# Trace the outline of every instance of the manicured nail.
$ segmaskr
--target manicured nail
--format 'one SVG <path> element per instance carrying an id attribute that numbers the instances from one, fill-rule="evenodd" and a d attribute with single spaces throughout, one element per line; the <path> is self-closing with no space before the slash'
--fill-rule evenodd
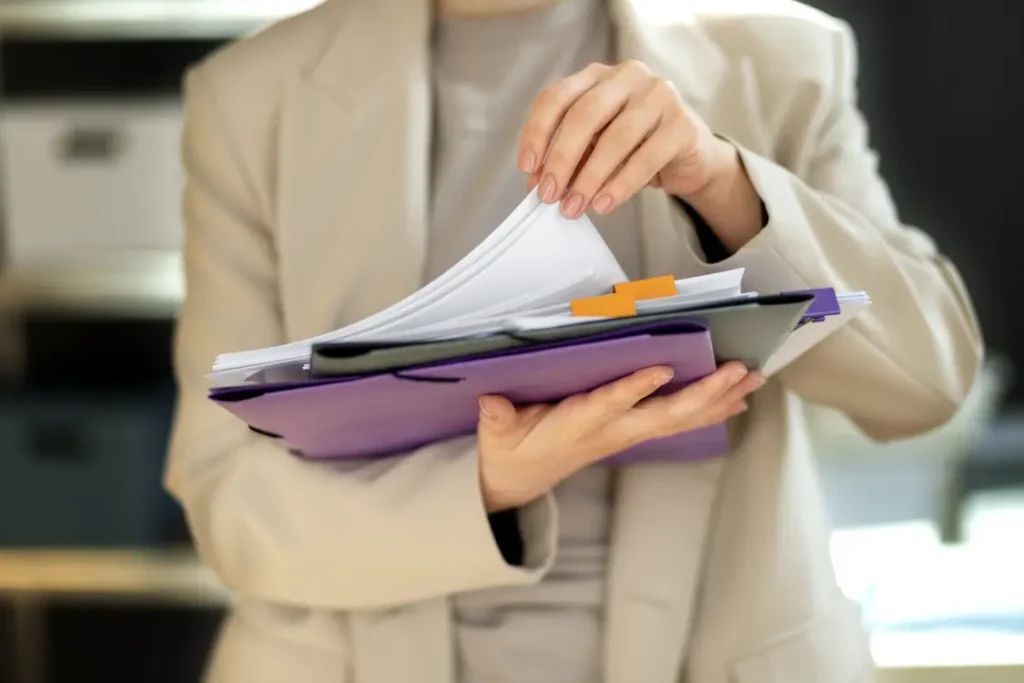
<path id="1" fill-rule="evenodd" d="M 730 368 L 727 378 L 729 382 L 734 384 L 739 382 L 746 376 L 748 372 L 746 368 L 741 366 Z"/>
<path id="2" fill-rule="evenodd" d="M 525 150 L 520 157 L 519 166 L 521 171 L 525 173 L 531 173 L 535 170 L 536 162 L 536 157 L 531 150 Z"/>
<path id="3" fill-rule="evenodd" d="M 546 203 L 551 203 L 556 199 L 557 184 L 555 180 L 551 175 L 546 175 L 540 185 L 539 195 L 540 199 Z"/>
<path id="4" fill-rule="evenodd" d="M 667 369 L 659 372 L 652 380 L 653 385 L 657 388 L 665 385 L 672 380 L 674 373 L 671 369 Z"/>
<path id="5" fill-rule="evenodd" d="M 594 201 L 593 206 L 598 213 L 603 214 L 609 210 L 612 204 L 612 197 L 607 194 L 602 194 Z"/>
<path id="6" fill-rule="evenodd" d="M 561 212 L 566 218 L 573 219 L 577 218 L 581 212 L 583 207 L 583 197 L 578 193 L 572 193 L 563 203 Z"/>
<path id="7" fill-rule="evenodd" d="M 479 401 L 479 406 L 481 414 L 487 418 L 491 418 L 495 417 L 495 413 L 487 409 L 487 403 L 485 399 L 481 398 Z"/>

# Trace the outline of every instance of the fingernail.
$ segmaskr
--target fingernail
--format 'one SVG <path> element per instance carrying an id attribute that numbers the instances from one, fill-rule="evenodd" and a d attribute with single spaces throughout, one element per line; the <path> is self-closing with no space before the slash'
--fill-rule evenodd
<path id="1" fill-rule="evenodd" d="M 577 193 L 572 193 L 570 197 L 563 202 L 562 213 L 566 218 L 572 219 L 577 218 L 582 209 L 583 199 L 581 195 Z"/>
<path id="2" fill-rule="evenodd" d="M 488 410 L 485 399 L 481 398 L 479 402 L 480 413 L 486 417 L 491 418 L 495 417 L 495 412 Z"/>
<path id="3" fill-rule="evenodd" d="M 607 194 L 602 194 L 594 201 L 593 206 L 596 211 L 601 214 L 605 213 L 610 209 L 612 202 L 612 197 Z"/>
<path id="4" fill-rule="evenodd" d="M 544 178 L 540 186 L 539 195 L 540 199 L 546 203 L 551 203 L 555 200 L 555 196 L 557 189 L 557 183 L 551 175 L 546 175 Z"/>
<path id="5" fill-rule="evenodd" d="M 737 383 L 743 379 L 747 374 L 748 372 L 746 368 L 740 366 L 731 368 L 728 374 L 728 380 L 732 383 Z"/>
<path id="6" fill-rule="evenodd" d="M 532 151 L 527 150 L 522 153 L 519 163 L 520 170 L 525 173 L 531 173 L 535 170 L 536 162 L 536 157 Z"/>
<path id="7" fill-rule="evenodd" d="M 666 385 L 673 378 L 674 374 L 672 370 L 662 370 L 653 378 L 652 383 L 657 388 Z"/>

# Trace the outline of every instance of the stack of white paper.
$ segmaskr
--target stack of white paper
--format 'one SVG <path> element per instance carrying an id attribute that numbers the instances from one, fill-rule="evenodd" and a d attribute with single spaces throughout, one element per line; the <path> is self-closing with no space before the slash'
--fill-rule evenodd
<path id="1" fill-rule="evenodd" d="M 503 318 L 602 293 L 627 277 L 592 224 L 585 218 L 570 222 L 558 212 L 558 206 L 542 203 L 534 191 L 475 250 L 442 275 L 402 301 L 366 319 L 324 335 L 271 348 L 219 355 L 209 379 L 215 385 L 239 384 L 270 368 L 288 368 L 308 362 L 312 344 L 345 341 L 387 340 L 392 341 L 437 339 L 475 333 L 483 321 L 490 325 Z"/>
<path id="2" fill-rule="evenodd" d="M 397 343 L 448 339 L 510 330 L 537 329 L 576 324 L 590 319 L 573 317 L 569 305 L 572 300 L 605 294 L 627 277 L 589 219 L 567 220 L 559 213 L 558 206 L 542 203 L 535 192 L 530 194 L 496 230 L 456 265 L 415 293 L 377 314 L 337 330 L 316 337 L 269 348 L 219 355 L 208 378 L 213 387 L 303 379 L 314 344 L 344 342 L 378 342 Z M 743 268 L 676 281 L 676 296 L 636 302 L 638 313 L 654 313 L 758 294 L 741 290 Z M 863 293 L 838 295 L 844 314 L 795 336 L 775 365 L 782 366 L 871 303 Z"/>

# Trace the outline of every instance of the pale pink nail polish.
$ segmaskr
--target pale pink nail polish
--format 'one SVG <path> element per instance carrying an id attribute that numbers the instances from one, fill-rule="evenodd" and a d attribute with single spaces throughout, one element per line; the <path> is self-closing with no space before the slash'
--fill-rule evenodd
<path id="1" fill-rule="evenodd" d="M 557 184 L 555 180 L 551 175 L 546 175 L 540 185 L 539 194 L 540 199 L 546 203 L 551 203 L 556 199 Z"/>
<path id="2" fill-rule="evenodd" d="M 668 369 L 658 373 L 653 379 L 652 383 L 656 388 L 661 387 L 669 383 L 673 378 L 674 374 L 672 370 Z"/>
<path id="3" fill-rule="evenodd" d="M 596 211 L 602 214 L 607 212 L 610 208 L 612 204 L 612 197 L 607 194 L 602 194 L 594 201 L 593 206 Z"/>
<path id="4" fill-rule="evenodd" d="M 520 160 L 520 170 L 525 173 L 531 173 L 535 170 L 536 162 L 536 158 L 532 151 L 527 150 L 522 153 Z"/>
<path id="5" fill-rule="evenodd" d="M 579 215 L 583 207 L 583 199 L 581 195 L 577 193 L 573 193 L 564 201 L 562 208 L 562 214 L 567 218 L 574 219 Z"/>
<path id="6" fill-rule="evenodd" d="M 490 418 L 495 417 L 495 413 L 487 408 L 487 401 L 482 398 L 479 401 L 479 406 L 481 414 L 485 417 Z"/>

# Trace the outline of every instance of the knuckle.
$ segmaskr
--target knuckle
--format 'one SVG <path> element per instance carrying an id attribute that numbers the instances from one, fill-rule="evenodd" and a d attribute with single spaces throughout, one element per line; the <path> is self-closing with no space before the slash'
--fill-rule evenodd
<path id="1" fill-rule="evenodd" d="M 633 143 L 647 132 L 647 118 L 638 110 L 631 109 L 623 112 L 618 118 L 612 134 L 616 140 L 626 143 Z"/>
<path id="2" fill-rule="evenodd" d="M 604 99 L 600 94 L 588 93 L 572 106 L 565 115 L 564 123 L 567 128 L 574 129 L 592 126 L 601 117 L 601 113 L 604 107 Z"/>
<path id="3" fill-rule="evenodd" d="M 694 386 L 704 395 L 714 394 L 727 387 L 729 383 L 729 376 L 726 368 L 722 367 L 704 378 Z"/>
<path id="4" fill-rule="evenodd" d="M 560 106 L 566 98 L 568 90 L 568 84 L 564 80 L 557 81 L 546 86 L 539 93 L 536 101 L 538 109 L 549 109 L 555 107 Z"/>
<path id="5" fill-rule="evenodd" d="M 624 61 L 621 65 L 622 69 L 629 72 L 644 75 L 650 75 L 651 72 L 648 66 L 640 60 L 636 59 L 631 59 Z"/>
<path id="6" fill-rule="evenodd" d="M 592 397 L 594 404 L 602 414 L 610 413 L 615 411 L 626 402 L 627 392 L 620 387 L 613 384 L 599 388 L 593 392 Z"/>
<path id="7" fill-rule="evenodd" d="M 600 75 L 606 72 L 610 67 L 606 64 L 599 62 L 591 62 L 583 69 L 583 73 L 594 76 Z"/>
<path id="8" fill-rule="evenodd" d="M 620 412 L 627 409 L 637 401 L 636 389 L 627 385 L 616 383 L 601 388 L 595 392 L 595 400 L 600 406 L 603 413 L 611 413 Z"/>
<path id="9" fill-rule="evenodd" d="M 673 82 L 666 79 L 657 77 L 654 80 L 652 87 L 652 91 L 659 96 L 670 98 L 678 98 L 679 94 Z"/>
<path id="10" fill-rule="evenodd" d="M 587 104 L 581 100 L 568 109 L 563 119 L 561 128 L 558 136 L 564 139 L 566 131 L 574 131 L 586 124 L 587 116 Z"/>
<path id="11" fill-rule="evenodd" d="M 521 147 L 526 148 L 530 148 L 540 141 L 544 135 L 540 123 L 531 118 L 531 119 L 523 129 L 521 136 Z"/>
<path id="12" fill-rule="evenodd" d="M 667 413 L 667 422 L 674 427 L 684 427 L 693 421 L 698 411 L 695 403 L 687 400 L 673 402 Z"/>
<path id="13" fill-rule="evenodd" d="M 545 172 L 550 173 L 557 176 L 567 170 L 571 163 L 571 159 L 569 153 L 561 146 L 556 146 L 549 151 L 546 161 L 544 163 Z"/>
<path id="14" fill-rule="evenodd" d="M 566 410 L 570 412 L 577 413 L 581 412 L 588 406 L 589 398 L 586 394 L 578 394 L 566 398 L 561 402 L 561 406 Z"/>
<path id="15" fill-rule="evenodd" d="M 646 422 L 641 429 L 636 432 L 635 436 L 637 442 L 642 442 L 671 436 L 679 431 L 676 427 L 676 422 L 662 417 L 661 419 L 653 420 Z"/>
<path id="16" fill-rule="evenodd" d="M 670 138 L 681 146 L 688 149 L 691 141 L 695 136 L 692 132 L 686 119 L 678 116 L 666 121 L 664 125 L 666 133 Z"/>

